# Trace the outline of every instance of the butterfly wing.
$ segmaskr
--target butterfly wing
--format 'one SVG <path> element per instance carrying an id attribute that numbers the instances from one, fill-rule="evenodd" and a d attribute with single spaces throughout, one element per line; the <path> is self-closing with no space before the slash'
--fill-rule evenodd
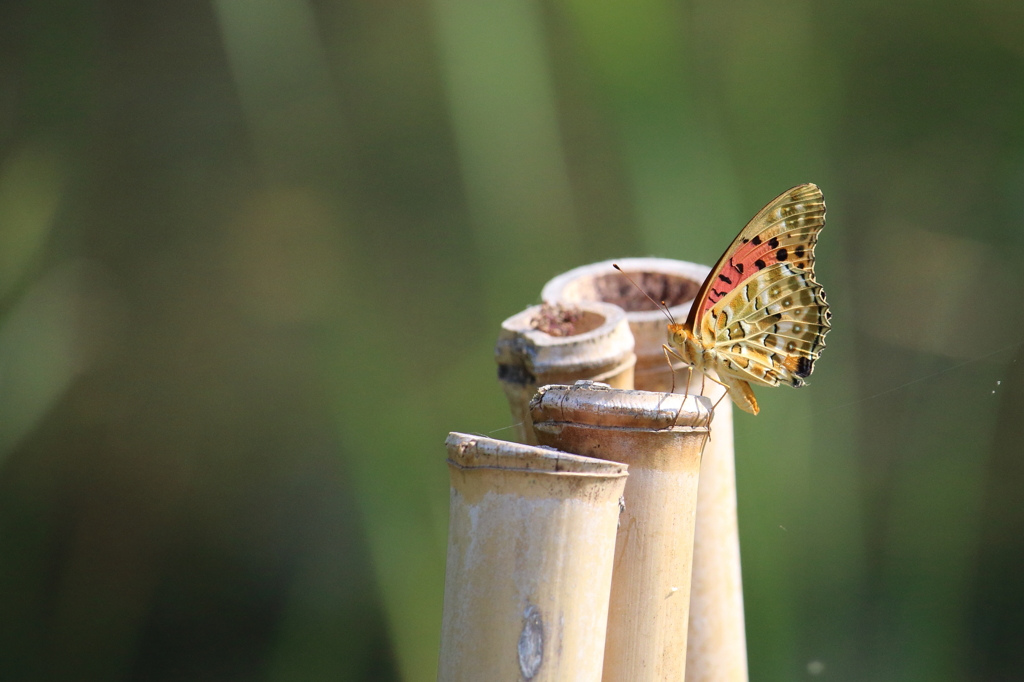
<path id="1" fill-rule="evenodd" d="M 759 408 L 748 383 L 773 386 L 783 383 L 796 387 L 802 386 L 825 345 L 824 338 L 830 327 L 830 315 L 822 286 L 814 279 L 814 248 L 825 218 L 825 204 L 820 190 L 812 183 L 792 189 L 776 198 L 757 214 L 734 241 L 707 279 L 691 310 L 695 331 L 705 348 L 714 348 L 719 377 L 726 383 L 735 402 L 744 410 L 756 414 Z"/>
<path id="2" fill-rule="evenodd" d="M 824 338 L 830 328 L 830 315 L 822 286 L 815 281 L 812 271 L 800 269 L 789 263 L 777 263 L 759 272 L 716 304 L 708 314 L 709 332 L 714 333 L 714 347 L 720 369 L 742 380 L 763 385 L 775 386 L 783 383 L 796 387 L 803 385 L 825 345 Z"/>
<path id="3" fill-rule="evenodd" d="M 813 271 L 814 256 L 813 249 L 818 233 L 824 225 L 825 207 L 823 196 L 818 187 L 811 182 L 787 190 L 770 202 L 751 219 L 718 261 L 698 291 L 688 316 L 687 325 L 696 335 L 701 333 L 703 319 L 714 305 L 758 272 L 777 262 L 790 262 L 798 268 Z"/>

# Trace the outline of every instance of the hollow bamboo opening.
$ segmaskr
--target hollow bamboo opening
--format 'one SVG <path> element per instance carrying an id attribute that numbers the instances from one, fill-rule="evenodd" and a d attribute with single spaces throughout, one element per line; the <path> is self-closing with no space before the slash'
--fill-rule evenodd
<path id="1" fill-rule="evenodd" d="M 634 342 L 626 316 L 621 308 L 605 303 L 590 301 L 564 306 L 534 306 L 504 321 L 495 349 L 499 379 L 508 400 L 516 429 L 516 439 L 527 444 L 536 444 L 528 404 L 538 387 L 547 384 L 571 384 L 578 380 L 598 380 L 615 387 L 632 388 L 635 362 Z"/>

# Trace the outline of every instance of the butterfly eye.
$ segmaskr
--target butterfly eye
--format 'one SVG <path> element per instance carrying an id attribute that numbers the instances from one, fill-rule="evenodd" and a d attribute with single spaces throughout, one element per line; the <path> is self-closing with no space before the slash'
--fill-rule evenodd
<path id="1" fill-rule="evenodd" d="M 780 294 L 780 289 L 777 287 L 772 287 L 769 292 L 769 295 L 774 298 Z"/>
<path id="2" fill-rule="evenodd" d="M 802 327 L 799 325 L 794 325 L 793 330 L 795 333 L 799 333 L 802 331 Z"/>
<path id="3" fill-rule="evenodd" d="M 790 341 L 791 342 L 788 342 L 786 347 L 788 352 L 792 352 L 795 350 L 796 346 L 794 342 Z"/>
<path id="4" fill-rule="evenodd" d="M 792 300 L 791 298 L 787 298 L 782 301 L 782 305 L 785 307 L 788 307 L 792 305 Z"/>

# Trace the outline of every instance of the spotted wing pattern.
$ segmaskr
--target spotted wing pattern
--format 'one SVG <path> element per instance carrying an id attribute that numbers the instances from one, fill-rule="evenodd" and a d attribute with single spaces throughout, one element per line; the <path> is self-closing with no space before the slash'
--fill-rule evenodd
<path id="1" fill-rule="evenodd" d="M 811 182 L 793 188 L 775 198 L 753 217 L 725 252 L 703 284 L 694 301 L 687 321 L 694 332 L 701 329 L 701 318 L 719 301 L 759 272 L 776 263 L 785 262 L 793 264 L 796 268 L 813 272 L 814 246 L 825 221 L 825 203 L 820 189 Z"/>
<path id="2" fill-rule="evenodd" d="M 719 374 L 728 373 L 740 380 L 775 387 L 781 383 L 801 388 L 825 345 L 824 338 L 830 327 L 830 314 L 822 287 L 814 280 L 813 271 L 798 268 L 793 264 L 779 262 L 760 271 L 719 301 L 705 317 L 702 336 L 711 337 L 718 363 Z"/>
<path id="3" fill-rule="evenodd" d="M 784 384 L 801 388 L 825 345 L 824 338 L 830 327 L 830 314 L 823 289 L 814 278 L 814 248 L 825 221 L 825 203 L 820 191 L 814 184 L 805 184 L 787 191 L 768 204 L 745 227 L 719 261 L 704 283 L 691 309 L 689 323 L 704 348 L 711 348 L 716 371 L 739 407 L 756 415 L 759 409 L 749 383 L 770 386 Z"/>

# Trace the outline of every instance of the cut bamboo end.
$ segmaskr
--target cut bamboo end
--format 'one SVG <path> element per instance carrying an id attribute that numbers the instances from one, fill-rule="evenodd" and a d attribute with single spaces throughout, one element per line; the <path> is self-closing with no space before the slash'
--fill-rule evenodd
<path id="1" fill-rule="evenodd" d="M 666 316 L 620 272 L 613 268 L 616 263 L 636 284 L 657 301 L 665 301 L 671 315 L 680 323 L 685 320 L 694 297 L 710 270 L 707 266 L 664 258 L 624 258 L 585 265 L 551 279 L 542 289 L 542 301 L 551 304 L 579 304 L 596 301 L 615 304 L 625 310 L 635 342 L 634 352 L 637 358 L 634 380 L 634 388 L 651 391 L 669 391 L 673 381 L 672 372 L 666 360 L 662 347 L 666 342 Z"/>
<path id="2" fill-rule="evenodd" d="M 554 278 L 543 288 L 542 298 L 545 302 L 565 304 L 593 300 L 612 302 L 624 308 L 635 340 L 637 362 L 634 376 L 635 388 L 652 391 L 669 391 L 674 383 L 676 392 L 702 393 L 718 404 L 712 421 L 711 437 L 703 452 L 694 547 L 687 668 L 687 682 L 746 682 L 748 675 L 737 513 L 731 400 L 719 401 L 724 389 L 694 372 L 686 384 L 687 371 L 669 366 L 661 345 L 667 341 L 665 316 L 611 265 L 614 261 L 656 300 L 665 300 L 673 317 L 681 323 L 687 317 L 692 299 L 710 270 L 702 265 L 660 258 L 627 258 L 583 266 Z"/>
<path id="3" fill-rule="evenodd" d="M 544 386 L 530 404 L 538 441 L 565 451 L 628 464 L 630 474 L 625 486 L 624 505 L 618 528 L 605 651 L 603 679 L 609 682 L 650 682 L 683 679 L 685 675 L 693 541 L 702 447 L 707 437 L 711 403 L 700 396 L 619 390 L 587 383 L 578 386 Z"/>
<path id="4" fill-rule="evenodd" d="M 535 421 L 540 416 L 550 430 L 554 424 L 570 427 L 617 427 L 643 431 L 658 431 L 678 428 L 678 433 L 697 431 L 701 434 L 701 441 L 707 434 L 707 426 L 713 415 L 712 404 L 705 396 L 686 396 L 675 393 L 659 393 L 636 390 L 620 390 L 599 382 L 578 380 L 573 386 L 557 385 L 545 386 L 538 390 L 530 404 L 531 414 Z"/>
<path id="5" fill-rule="evenodd" d="M 633 338 L 624 310 L 611 304 L 591 301 L 574 305 L 577 317 L 571 326 L 557 330 L 563 335 L 556 335 L 544 329 L 546 307 L 534 306 L 504 321 L 495 349 L 500 381 L 508 399 L 517 434 L 517 441 L 536 445 L 528 405 L 538 386 L 549 384 L 570 384 L 583 379 L 601 381 L 615 387 L 632 388 L 635 359 Z"/>
<path id="6" fill-rule="evenodd" d="M 450 523 L 438 682 L 472 682 L 495 679 L 553 682 L 561 680 L 598 681 L 601 674 L 619 503 L 627 476 L 627 466 L 544 448 L 451 432 L 446 442 L 451 480 Z"/>

